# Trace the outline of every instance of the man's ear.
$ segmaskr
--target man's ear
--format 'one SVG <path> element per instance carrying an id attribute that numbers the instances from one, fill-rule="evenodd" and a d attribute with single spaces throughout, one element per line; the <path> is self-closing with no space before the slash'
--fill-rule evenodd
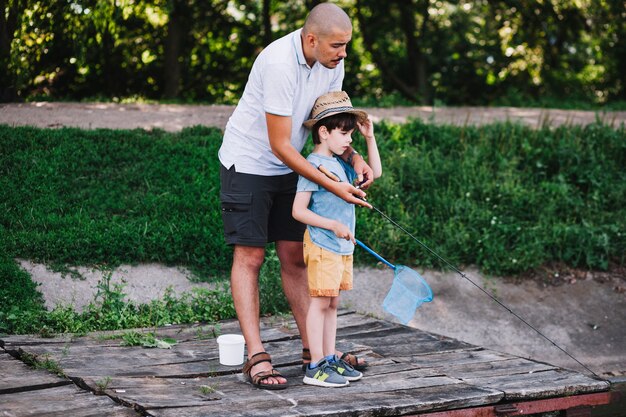
<path id="1" fill-rule="evenodd" d="M 305 35 L 304 40 L 308 47 L 313 48 L 315 47 L 317 43 L 317 39 L 316 35 L 312 34 L 313 33 L 309 33 Z"/>

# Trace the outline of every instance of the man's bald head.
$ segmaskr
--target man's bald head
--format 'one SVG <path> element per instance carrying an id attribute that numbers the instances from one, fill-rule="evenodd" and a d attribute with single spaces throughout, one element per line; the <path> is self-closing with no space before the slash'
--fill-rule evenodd
<path id="1" fill-rule="evenodd" d="M 306 35 L 310 33 L 319 36 L 324 36 L 329 34 L 336 30 L 345 31 L 352 31 L 352 25 L 348 16 L 341 8 L 334 4 L 330 3 L 321 3 L 313 8 L 306 19 L 303 28 L 303 34 Z"/>

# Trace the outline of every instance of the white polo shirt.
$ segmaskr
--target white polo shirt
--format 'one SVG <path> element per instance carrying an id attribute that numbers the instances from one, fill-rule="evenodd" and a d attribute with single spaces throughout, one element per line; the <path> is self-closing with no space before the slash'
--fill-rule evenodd
<path id="1" fill-rule="evenodd" d="M 243 94 L 226 127 L 222 145 L 218 154 L 221 163 L 229 170 L 234 163 L 237 172 L 257 175 L 272 176 L 287 174 L 293 171 L 275 157 L 271 150 L 267 130 L 266 113 L 282 116 L 292 116 L 291 144 L 301 152 L 310 131 L 303 126 L 303 122 L 309 118 L 313 104 L 318 97 L 328 92 L 341 90 L 344 73 L 343 60 L 335 69 L 329 69 L 316 62 L 311 68 L 307 64 L 303 53 L 301 39 L 301 28 L 271 43 L 256 58 Z"/>

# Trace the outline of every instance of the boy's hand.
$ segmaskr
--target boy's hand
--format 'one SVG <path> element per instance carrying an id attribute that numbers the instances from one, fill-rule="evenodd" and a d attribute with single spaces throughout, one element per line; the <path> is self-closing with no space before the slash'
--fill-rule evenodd
<path id="1" fill-rule="evenodd" d="M 353 244 L 357 244 L 354 236 L 351 232 L 349 228 L 345 225 L 339 222 L 335 221 L 332 229 L 331 230 L 335 233 L 336 237 L 347 240 L 351 241 Z"/>
<path id="2" fill-rule="evenodd" d="M 353 167 L 357 175 L 357 183 L 360 189 L 367 189 L 373 182 L 374 177 L 372 168 L 367 164 L 363 158 L 359 156 L 357 158 L 356 155 L 353 159 Z"/>
<path id="3" fill-rule="evenodd" d="M 368 115 L 368 117 L 363 123 L 357 122 L 357 126 L 359 131 L 364 137 L 367 140 L 365 141 L 369 140 L 374 137 L 374 134 L 373 123 L 370 117 Z"/>

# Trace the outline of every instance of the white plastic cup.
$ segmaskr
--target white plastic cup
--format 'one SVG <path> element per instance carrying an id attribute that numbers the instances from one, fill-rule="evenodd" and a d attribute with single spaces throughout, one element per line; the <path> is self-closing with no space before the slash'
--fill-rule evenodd
<path id="1" fill-rule="evenodd" d="M 235 366 L 243 364 L 244 360 L 244 354 L 245 340 L 242 335 L 234 334 L 225 334 L 219 336 L 217 340 L 219 351 L 219 360 L 220 364 L 228 366 Z"/>

